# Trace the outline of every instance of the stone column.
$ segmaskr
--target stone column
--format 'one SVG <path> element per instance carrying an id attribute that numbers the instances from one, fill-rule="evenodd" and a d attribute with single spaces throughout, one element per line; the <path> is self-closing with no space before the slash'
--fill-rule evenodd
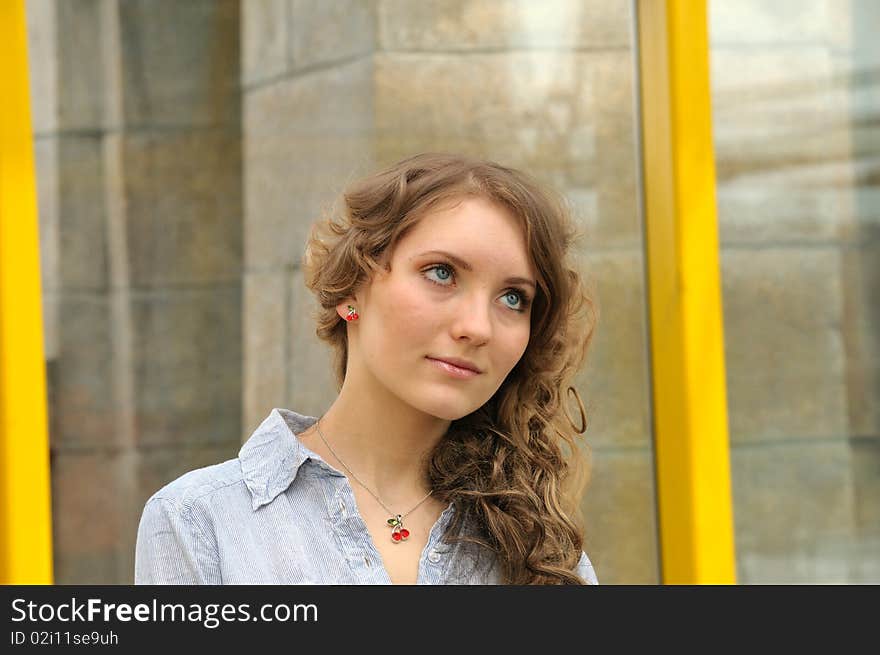
<path id="1" fill-rule="evenodd" d="M 134 540 L 142 506 L 151 493 L 185 471 L 236 456 L 241 428 L 241 281 L 242 235 L 238 1 L 28 0 L 35 141 L 38 173 L 49 386 L 56 582 L 63 583 L 130 583 L 133 578 Z"/>
<path id="2" fill-rule="evenodd" d="M 375 49 L 375 2 L 371 0 L 272 0 L 242 3 L 242 72 L 245 216 L 244 319 L 244 440 L 273 407 L 287 407 L 308 415 L 324 410 L 336 391 L 330 364 L 330 351 L 318 341 L 309 315 L 315 303 L 303 282 L 300 264 L 309 228 L 334 199 L 347 180 L 374 167 L 372 141 L 374 128 L 373 53 Z"/>

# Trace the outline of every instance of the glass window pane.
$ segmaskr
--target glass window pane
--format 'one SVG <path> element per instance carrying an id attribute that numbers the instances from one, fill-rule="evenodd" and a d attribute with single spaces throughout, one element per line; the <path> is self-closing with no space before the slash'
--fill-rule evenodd
<path id="1" fill-rule="evenodd" d="M 639 222 L 632 2 L 625 0 L 488 1 L 484 0 L 415 2 L 388 0 L 376 3 L 351 3 L 350 10 L 332 10 L 350 3 L 301 2 L 289 5 L 297 14 L 279 28 L 284 12 L 268 3 L 243 3 L 243 90 L 246 220 L 245 305 L 263 305 L 268 287 L 284 289 L 292 304 L 286 311 L 298 327 L 286 349 L 276 349 L 278 325 L 246 317 L 245 361 L 261 362 L 262 351 L 287 353 L 288 360 L 269 379 L 258 375 L 245 379 L 245 422 L 251 426 L 264 414 L 266 394 L 281 394 L 280 401 L 313 413 L 325 405 L 333 386 L 324 348 L 302 346 L 311 333 L 301 301 L 306 295 L 296 263 L 308 225 L 348 179 L 422 151 L 455 151 L 483 156 L 530 173 L 565 193 L 586 235 L 579 254 L 604 303 L 592 354 L 576 385 L 585 402 L 590 423 L 585 437 L 594 450 L 594 476 L 584 506 L 588 522 L 585 549 L 593 560 L 600 582 L 655 582 L 659 580 L 648 395 L 642 226 Z"/>
<path id="2" fill-rule="evenodd" d="M 721 240 L 732 469 L 738 574 L 740 583 L 880 582 L 880 313 L 880 121 L 880 47 L 876 38 L 880 4 L 873 2 L 714 0 L 710 2 L 711 54 L 718 204 Z"/>

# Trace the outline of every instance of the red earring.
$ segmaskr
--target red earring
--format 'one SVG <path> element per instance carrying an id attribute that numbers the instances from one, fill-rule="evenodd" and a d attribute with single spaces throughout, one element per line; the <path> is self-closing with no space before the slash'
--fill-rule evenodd
<path id="1" fill-rule="evenodd" d="M 350 305 L 348 305 L 349 312 L 345 318 L 346 321 L 358 320 L 359 316 L 354 307 Z"/>

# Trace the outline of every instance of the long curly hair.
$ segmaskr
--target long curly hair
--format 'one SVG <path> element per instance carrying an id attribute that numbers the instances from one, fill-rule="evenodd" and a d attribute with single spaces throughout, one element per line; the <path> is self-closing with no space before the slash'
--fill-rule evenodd
<path id="1" fill-rule="evenodd" d="M 583 363 L 598 319 L 598 304 L 569 258 L 571 246 L 580 236 L 565 200 L 518 170 L 474 157 L 441 153 L 424 153 L 406 158 L 384 170 L 351 183 L 324 216 L 313 225 L 302 262 L 306 286 L 317 296 L 316 335 L 334 348 L 336 381 L 340 390 L 345 379 L 348 355 L 347 328 L 335 308 L 381 269 L 380 256 L 391 249 L 422 216 L 447 202 L 477 196 L 502 204 L 520 221 L 537 275 L 538 288 L 533 301 L 529 341 L 524 354 L 489 401 L 469 415 L 453 421 L 427 460 L 427 474 L 437 499 L 455 504 L 456 511 L 444 538 L 448 543 L 467 542 L 487 549 L 495 555 L 507 584 L 585 584 L 575 573 L 583 545 L 583 519 L 578 505 L 588 480 L 589 448 L 575 437 L 586 430 L 587 418 L 581 398 L 570 382 Z M 580 427 L 574 424 L 567 411 L 569 391 L 573 392 L 581 413 Z"/>

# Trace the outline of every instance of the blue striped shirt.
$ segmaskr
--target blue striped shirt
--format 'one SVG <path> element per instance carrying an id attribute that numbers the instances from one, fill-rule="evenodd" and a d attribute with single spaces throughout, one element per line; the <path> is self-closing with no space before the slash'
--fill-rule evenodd
<path id="1" fill-rule="evenodd" d="M 304 416 L 290 410 L 275 408 L 243 445 L 236 459 L 188 472 L 160 489 L 146 503 L 138 526 L 135 560 L 135 584 L 392 584 L 358 510 L 348 478 L 326 463 L 319 455 L 306 447 L 296 436 L 317 421 L 316 417 Z M 451 502 L 433 525 L 419 562 L 417 584 L 498 584 L 501 579 L 497 559 L 484 548 L 464 543 L 450 545 L 441 540 L 455 510 Z M 583 551 L 575 573 L 594 585 L 598 583 L 589 559 Z"/>

